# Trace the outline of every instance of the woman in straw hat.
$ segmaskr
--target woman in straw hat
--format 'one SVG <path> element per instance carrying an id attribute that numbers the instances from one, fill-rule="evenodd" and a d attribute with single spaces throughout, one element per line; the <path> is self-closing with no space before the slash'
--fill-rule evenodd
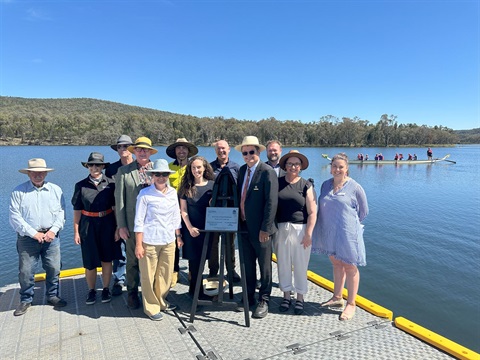
<path id="1" fill-rule="evenodd" d="M 347 304 L 338 320 L 351 320 L 355 313 L 355 300 L 358 290 L 360 278 L 359 272 L 357 267 L 366 265 L 366 260 L 362 222 L 368 214 L 368 204 L 364 189 L 354 180 L 349 177 L 348 168 L 348 157 L 343 153 L 339 153 L 332 158 L 331 167 L 331 173 L 333 177 L 322 184 L 321 191 L 318 201 L 318 207 L 317 222 L 314 229 L 313 238 L 313 252 L 327 254 L 333 266 L 334 290 L 332 298 L 322 303 L 321 307 L 338 307 L 343 308 L 344 304 L 342 297 L 343 288 L 346 280 L 348 291 Z"/>
<path id="2" fill-rule="evenodd" d="M 290 293 L 293 289 L 297 296 L 293 312 L 297 315 L 303 314 L 304 308 L 304 296 L 308 290 L 307 272 L 312 246 L 312 233 L 316 220 L 317 206 L 312 183 L 300 176 L 301 171 L 309 167 L 308 158 L 296 150 L 292 150 L 280 159 L 279 164 L 281 169 L 285 171 L 285 176 L 278 178 L 279 186 L 278 204 L 276 218 L 278 225 L 278 230 L 275 243 L 275 251 L 278 261 L 279 288 L 285 293 L 279 309 L 283 313 L 289 310 L 291 303 Z M 292 283 L 292 267 L 293 271 L 293 286 Z"/>
<path id="3" fill-rule="evenodd" d="M 167 303 L 166 298 L 169 291 L 173 273 L 176 239 L 179 247 L 183 245 L 180 232 L 181 224 L 180 212 L 177 193 L 175 189 L 169 185 L 168 180 L 169 176 L 172 172 L 169 168 L 166 160 L 160 159 L 154 162 L 152 169 L 146 171 L 154 179 L 151 185 L 141 190 L 137 199 L 134 230 L 136 243 L 135 248 L 135 255 L 139 260 L 143 299 L 144 312 L 151 319 L 157 321 L 163 318 L 161 311 L 176 309 L 174 305 Z"/>
<path id="4" fill-rule="evenodd" d="M 115 241 L 116 222 L 114 212 L 115 200 L 114 196 L 115 184 L 112 179 L 105 176 L 101 171 L 110 164 L 104 161 L 104 156 L 97 152 L 92 152 L 86 162 L 82 162 L 83 166 L 88 169 L 89 173 L 87 177 L 76 184 L 72 200 L 74 211 L 74 243 L 81 246 L 83 263 L 88 289 L 86 304 L 91 305 L 96 302 L 96 289 L 97 267 L 102 267 L 102 275 L 103 287 L 101 299 L 102 303 L 111 302 L 111 293 L 109 287 L 112 274 L 112 261 L 119 258 L 121 254 L 120 243 Z"/>

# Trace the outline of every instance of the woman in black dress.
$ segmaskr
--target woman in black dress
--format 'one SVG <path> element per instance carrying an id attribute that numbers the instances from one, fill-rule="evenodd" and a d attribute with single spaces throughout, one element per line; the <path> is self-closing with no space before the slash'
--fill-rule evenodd
<path id="1" fill-rule="evenodd" d="M 205 237 L 205 233 L 200 233 L 199 229 L 204 229 L 206 214 L 206 209 L 209 205 L 212 195 L 214 174 L 211 165 L 202 156 L 194 156 L 189 161 L 179 189 L 180 206 L 183 223 L 182 228 L 182 234 L 184 243 L 183 248 L 183 258 L 189 259 L 189 269 L 191 273 L 191 279 L 189 289 L 189 294 L 193 295 L 200 266 L 201 255 Z M 200 292 L 200 297 L 205 297 L 201 287 Z M 208 245 L 210 250 L 211 244 Z"/>

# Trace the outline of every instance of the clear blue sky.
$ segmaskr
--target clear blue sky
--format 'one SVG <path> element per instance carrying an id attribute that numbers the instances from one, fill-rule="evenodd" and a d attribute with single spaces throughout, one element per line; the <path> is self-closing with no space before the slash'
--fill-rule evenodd
<path id="1" fill-rule="evenodd" d="M 94 98 L 185 114 L 255 120 L 272 117 L 281 120 L 317 121 L 321 116 L 356 117 L 376 123 L 382 114 L 396 115 L 399 122 L 446 126 L 455 129 L 480 128 L 480 2 L 475 0 L 423 1 L 419 0 L 325 1 L 239 1 L 221 0 L 217 1 L 67 0 L 47 1 L 0 0 L 0 95 L 30 98 Z"/>

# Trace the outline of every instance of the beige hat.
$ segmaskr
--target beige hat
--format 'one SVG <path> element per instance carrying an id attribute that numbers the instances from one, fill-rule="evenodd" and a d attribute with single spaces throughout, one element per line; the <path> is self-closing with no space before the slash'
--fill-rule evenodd
<path id="1" fill-rule="evenodd" d="M 47 172 L 54 171 L 54 169 L 52 168 L 47 168 L 45 160 L 40 158 L 33 158 L 28 161 L 28 168 L 22 169 L 19 170 L 20 173 L 28 174 L 28 171 L 39 172 Z"/>
<path id="2" fill-rule="evenodd" d="M 136 139 L 135 143 L 128 147 L 127 150 L 132 153 L 134 153 L 134 150 L 136 147 L 150 149 L 150 152 L 152 155 L 157 153 L 159 151 L 152 147 L 152 143 L 150 139 L 146 137 L 140 137 Z"/>
<path id="3" fill-rule="evenodd" d="M 235 146 L 235 148 L 236 150 L 241 152 L 243 146 L 254 146 L 258 147 L 260 152 L 265 150 L 267 148 L 266 147 L 260 144 L 258 138 L 255 136 L 245 136 L 243 139 L 242 144 Z"/>
<path id="4" fill-rule="evenodd" d="M 296 157 L 300 159 L 301 161 L 301 170 L 305 170 L 309 166 L 309 162 L 306 156 L 302 154 L 297 150 L 290 150 L 289 153 L 288 153 L 281 157 L 279 164 L 281 168 L 281 169 L 286 170 L 286 166 L 285 165 L 288 158 L 292 157 Z"/>
<path id="5" fill-rule="evenodd" d="M 166 150 L 166 154 L 170 157 L 174 159 L 178 158 L 177 157 L 175 153 L 175 148 L 178 146 L 185 146 L 188 150 L 188 158 L 192 157 L 198 153 L 198 148 L 192 143 L 188 142 L 186 138 L 178 138 L 175 143 L 172 144 L 168 146 Z"/>

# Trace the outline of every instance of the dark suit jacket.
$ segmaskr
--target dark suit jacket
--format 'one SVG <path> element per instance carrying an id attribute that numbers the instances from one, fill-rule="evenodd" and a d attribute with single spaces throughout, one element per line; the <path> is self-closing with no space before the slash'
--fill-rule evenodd
<path id="1" fill-rule="evenodd" d="M 248 189 L 245 201 L 245 213 L 247 226 L 250 234 L 258 234 L 261 230 L 271 235 L 277 231 L 277 227 L 275 223 L 275 218 L 278 200 L 278 180 L 275 171 L 268 165 L 260 161 L 258 164 Z M 241 199 L 241 192 L 244 185 L 244 179 L 247 168 L 246 164 L 240 168 L 238 176 L 238 198 Z"/>

